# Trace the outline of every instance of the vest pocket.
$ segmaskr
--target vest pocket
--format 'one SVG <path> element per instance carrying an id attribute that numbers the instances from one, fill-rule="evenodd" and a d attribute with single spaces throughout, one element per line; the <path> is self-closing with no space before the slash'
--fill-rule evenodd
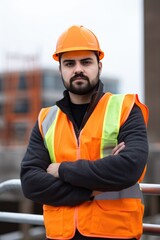
<path id="1" fill-rule="evenodd" d="M 121 200 L 110 200 L 104 201 L 106 200 L 95 201 L 95 203 L 93 207 L 93 213 L 90 222 L 91 223 L 90 228 L 91 234 L 97 234 L 106 236 L 111 237 L 118 237 L 116 236 L 127 237 L 140 236 L 142 233 L 142 220 L 143 216 L 144 208 L 139 199 L 125 199 Z"/>
<path id="2" fill-rule="evenodd" d="M 66 207 L 64 206 L 60 207 L 56 207 L 45 205 L 43 207 L 44 222 L 46 231 L 46 236 L 50 239 L 69 239 L 73 237 L 75 229 L 75 217 L 74 219 L 75 212 L 75 208 L 73 207 Z"/>
<path id="3" fill-rule="evenodd" d="M 93 160 L 104 157 L 112 153 L 113 148 L 117 145 L 117 139 L 112 139 L 108 140 L 104 138 L 98 137 L 96 137 L 92 136 L 91 138 L 87 138 L 87 137 L 81 140 L 81 158 Z M 93 149 L 92 151 L 89 149 Z"/>
<path id="4" fill-rule="evenodd" d="M 58 236 L 62 236 L 62 226 L 63 212 L 61 208 L 59 207 L 54 207 L 46 205 L 43 206 L 43 211 L 44 221 L 46 232 L 47 237 L 53 238 L 53 237 Z M 54 232 L 54 236 L 53 235 Z"/>
<path id="5" fill-rule="evenodd" d="M 87 216 L 83 215 L 83 219 L 89 219 L 89 224 L 85 220 L 80 224 L 79 229 L 82 233 L 87 234 L 91 236 L 99 236 L 111 238 L 119 238 L 117 237 L 125 238 L 140 237 L 142 233 L 142 220 L 144 208 L 139 199 L 125 199 L 121 200 L 105 200 L 93 201 L 90 211 L 87 209 Z"/>

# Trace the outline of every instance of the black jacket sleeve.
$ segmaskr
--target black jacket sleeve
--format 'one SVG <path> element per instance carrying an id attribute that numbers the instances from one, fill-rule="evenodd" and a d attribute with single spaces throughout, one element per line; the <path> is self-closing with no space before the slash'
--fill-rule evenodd
<path id="1" fill-rule="evenodd" d="M 60 179 L 75 186 L 85 187 L 92 190 L 105 191 L 117 191 L 131 186 L 136 183 L 139 179 L 146 165 L 148 154 L 148 145 L 146 128 L 142 114 L 142 113 L 139 107 L 135 105 L 132 110 L 126 122 L 121 126 L 118 138 L 119 143 L 123 141 L 125 142 L 125 148 L 117 155 L 110 155 L 101 159 L 97 159 L 96 161 L 83 160 L 79 160 L 75 162 L 65 162 L 61 163 L 59 170 Z"/>
<path id="2" fill-rule="evenodd" d="M 83 187 L 79 187 L 72 185 L 69 183 L 65 182 L 61 179 L 56 178 L 46 172 L 47 167 L 51 163 L 50 160 L 48 151 L 44 145 L 43 140 L 38 127 L 38 123 L 37 122 L 32 131 L 29 144 L 21 164 L 21 171 L 20 175 L 23 192 L 26 197 L 38 203 L 51 205 L 58 206 L 66 205 L 68 206 L 77 205 L 85 201 L 89 201 L 92 191 Z"/>

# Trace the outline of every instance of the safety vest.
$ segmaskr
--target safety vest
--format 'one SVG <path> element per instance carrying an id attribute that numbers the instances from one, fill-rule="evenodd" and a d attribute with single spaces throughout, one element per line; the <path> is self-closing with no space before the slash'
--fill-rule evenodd
<path id="1" fill-rule="evenodd" d="M 39 115 L 39 128 L 50 156 L 51 161 L 60 163 L 64 160 L 75 161 L 79 159 L 85 159 L 93 161 L 104 157 L 111 153 L 111 151 L 117 144 L 117 139 L 120 127 L 125 123 L 135 103 L 140 107 L 146 124 L 148 120 L 148 112 L 146 106 L 139 102 L 137 94 L 129 94 L 125 95 L 121 94 L 112 95 L 111 93 L 106 93 L 100 100 L 81 131 L 78 140 L 75 135 L 73 124 L 63 112 L 56 106 L 42 109 Z M 47 237 L 51 239 L 71 239 L 74 235 L 77 228 L 82 235 L 93 237 L 112 238 L 135 238 L 139 239 L 142 233 L 142 220 L 144 211 L 144 207 L 142 197 L 142 193 L 139 186 L 139 182 L 143 179 L 144 173 L 143 173 L 139 181 L 133 186 L 123 190 L 114 192 L 105 192 L 96 196 L 93 201 L 87 201 L 76 207 L 66 206 L 52 206 L 44 205 L 43 208 L 44 220 Z"/>

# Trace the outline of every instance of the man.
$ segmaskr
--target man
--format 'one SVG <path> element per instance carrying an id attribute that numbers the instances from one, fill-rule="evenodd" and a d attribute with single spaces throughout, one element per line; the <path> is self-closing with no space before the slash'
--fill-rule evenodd
<path id="1" fill-rule="evenodd" d="M 148 153 L 148 146 L 146 128 L 148 117 L 148 112 L 146 106 L 140 103 L 136 94 L 120 94 L 116 95 L 103 92 L 103 85 L 99 78 L 102 68 L 102 63 L 100 60 L 104 57 L 104 53 L 100 48 L 99 43 L 95 35 L 89 30 L 82 26 L 71 26 L 68 30 L 63 33 L 58 40 L 55 53 L 53 55 L 54 60 L 59 61 L 59 69 L 65 89 L 64 98 L 57 102 L 55 106 L 42 109 L 31 135 L 29 144 L 21 165 L 21 179 L 24 195 L 28 198 L 36 202 L 43 204 L 45 226 L 47 239 L 140 239 L 142 232 L 142 221 L 144 209 L 141 191 L 139 187 L 139 183 L 143 178 L 145 172 Z"/>

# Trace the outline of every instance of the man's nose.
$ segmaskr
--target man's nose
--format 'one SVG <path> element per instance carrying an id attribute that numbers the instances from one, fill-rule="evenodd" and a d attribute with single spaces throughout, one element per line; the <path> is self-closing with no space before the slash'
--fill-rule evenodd
<path id="1" fill-rule="evenodd" d="M 75 73 L 79 73 L 83 72 L 83 68 L 81 64 L 78 62 L 77 62 L 75 66 L 75 71 L 74 69 Z"/>

